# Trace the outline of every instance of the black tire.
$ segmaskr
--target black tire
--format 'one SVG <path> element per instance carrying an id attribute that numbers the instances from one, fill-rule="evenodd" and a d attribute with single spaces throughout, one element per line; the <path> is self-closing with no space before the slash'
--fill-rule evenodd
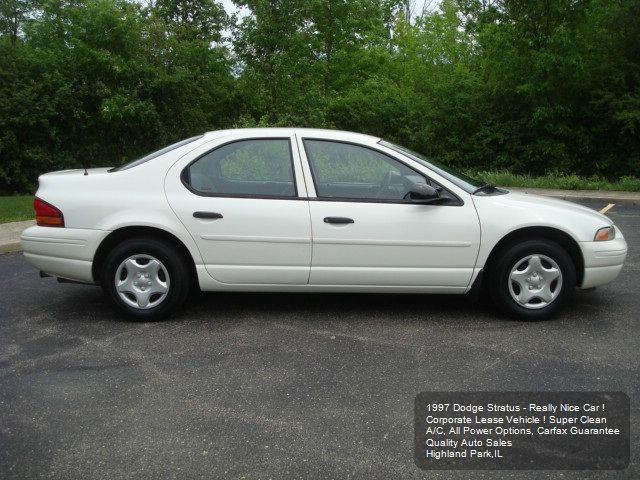
<path id="1" fill-rule="evenodd" d="M 107 255 L 100 274 L 102 287 L 105 294 L 121 314 L 131 321 L 157 321 L 165 318 L 173 311 L 182 305 L 188 296 L 191 285 L 191 275 L 184 255 L 168 242 L 151 237 L 136 237 L 124 241 L 119 244 Z M 144 309 L 134 307 L 127 303 L 119 294 L 116 287 L 116 274 L 123 261 L 136 255 L 152 257 L 162 263 L 161 276 L 166 280 L 165 274 L 169 278 L 168 288 L 165 297 L 160 301 L 161 294 L 157 294 L 156 301 L 160 300 L 158 304 Z M 129 298 L 132 303 L 136 297 L 129 294 Z M 124 276 L 130 275 L 125 267 Z"/>
<path id="2" fill-rule="evenodd" d="M 504 313 L 513 318 L 533 321 L 546 319 L 558 312 L 574 292 L 576 284 L 576 271 L 573 261 L 565 249 L 555 242 L 547 239 L 540 238 L 520 241 L 506 246 L 498 252 L 493 261 L 488 267 L 487 289 L 496 307 Z M 539 298 L 534 298 L 529 302 L 530 306 L 526 307 L 517 302 L 513 297 L 509 285 L 516 295 L 520 292 L 518 283 L 510 281 L 511 270 L 523 259 L 530 255 L 537 255 L 546 257 L 555 262 L 561 273 L 561 286 L 557 280 L 549 282 L 550 289 L 556 288 L 553 300 L 547 303 Z M 544 264 L 549 267 L 547 260 L 542 259 Z M 538 302 L 535 308 L 530 307 Z M 527 268 L 527 263 L 522 264 Z"/>

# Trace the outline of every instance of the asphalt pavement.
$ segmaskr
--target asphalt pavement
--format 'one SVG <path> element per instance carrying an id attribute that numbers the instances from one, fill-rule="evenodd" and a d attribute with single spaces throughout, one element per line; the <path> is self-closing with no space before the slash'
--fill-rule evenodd
<path id="1" fill-rule="evenodd" d="M 530 323 L 507 320 L 488 307 L 457 296 L 297 294 L 195 294 L 183 310 L 166 322 L 137 324 L 120 320 L 97 287 L 57 283 L 53 278 L 40 279 L 19 252 L 0 256 L 0 479 L 216 478 L 517 479 L 633 479 L 640 478 L 640 409 L 640 342 L 638 322 L 640 307 L 640 207 L 618 204 L 607 213 L 624 232 L 630 247 L 627 263 L 615 284 L 576 294 L 564 312 L 551 321 Z M 415 466 L 413 456 L 413 398 L 421 391 L 510 391 L 625 391 L 631 398 L 631 466 L 623 471 L 424 471 Z M 602 201 L 588 205 L 600 210 Z"/>

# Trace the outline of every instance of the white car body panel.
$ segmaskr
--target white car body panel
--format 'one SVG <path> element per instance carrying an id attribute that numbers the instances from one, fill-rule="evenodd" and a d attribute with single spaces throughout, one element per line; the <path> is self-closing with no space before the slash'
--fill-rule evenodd
<path id="1" fill-rule="evenodd" d="M 196 198 L 186 197 L 182 194 L 173 195 L 171 187 L 167 187 L 168 197 L 174 210 L 191 234 L 200 251 L 207 272 L 218 282 L 230 284 L 306 284 L 309 277 L 311 254 L 311 232 L 307 202 L 292 200 L 273 200 L 199 197 L 190 193 Z M 193 211 L 221 211 L 223 219 L 199 219 L 192 216 Z"/>
<path id="2" fill-rule="evenodd" d="M 346 285 L 364 285 L 468 287 L 476 261 L 480 237 L 478 218 L 472 203 L 468 202 L 461 206 L 450 206 L 446 207 L 431 205 L 315 201 L 310 203 L 313 233 L 313 259 L 309 283 L 313 285 L 339 284 Z M 338 225 L 323 222 L 324 217 L 352 217 L 354 224 Z"/>
<path id="3" fill-rule="evenodd" d="M 493 247 L 502 238 L 511 232 L 528 227 L 547 227 L 559 230 L 571 236 L 580 248 L 584 262 L 583 280 L 579 287 L 590 288 L 609 283 L 617 277 L 621 270 L 627 255 L 627 246 L 621 231 L 616 228 L 616 239 L 602 243 L 593 241 L 596 229 L 613 224 L 608 217 L 586 207 L 569 202 L 523 193 L 510 193 L 502 196 L 475 196 L 474 201 L 483 226 L 484 236 L 478 259 L 478 267 L 483 267 Z M 500 211 L 500 216 L 496 216 L 496 211 Z"/>
<path id="4" fill-rule="evenodd" d="M 202 290 L 265 291 L 328 291 L 429 293 L 467 293 L 497 243 L 510 233 L 529 227 L 548 227 L 564 232 L 576 242 L 584 258 L 583 289 L 608 283 L 617 276 L 625 260 L 627 247 L 620 230 L 613 241 L 593 242 L 596 230 L 613 224 L 610 219 L 590 209 L 567 202 L 518 193 L 499 195 L 472 195 L 425 166 L 378 143 L 378 138 L 346 132 L 299 129 L 242 129 L 206 133 L 202 138 L 127 170 L 109 172 L 105 169 L 73 170 L 41 175 L 37 196 L 59 208 L 64 214 L 65 228 L 29 227 L 21 236 L 26 259 L 43 272 L 73 280 L 93 283 L 92 263 L 99 246 L 111 232 L 127 227 L 151 227 L 170 233 L 184 245 L 192 257 Z M 318 199 L 304 147 L 303 138 L 327 139 L 363 145 L 381 151 L 434 180 L 462 200 L 461 206 L 361 201 L 341 201 Z M 290 138 L 298 198 L 276 199 L 205 196 L 191 192 L 180 180 L 181 171 L 199 156 L 224 143 L 242 138 Z M 221 212 L 223 219 L 194 219 L 194 211 Z M 351 217 L 355 223 L 340 225 L 324 223 L 324 217 Z"/>
<path id="5" fill-rule="evenodd" d="M 56 228 L 36 226 L 28 227 L 22 234 L 21 241 L 25 258 L 38 269 L 44 272 L 50 272 L 63 278 L 85 282 L 93 282 L 92 271 L 92 263 L 94 255 L 99 245 L 110 232 L 101 230 L 69 228 Z"/>
<path id="6" fill-rule="evenodd" d="M 589 288 L 609 283 L 617 277 L 622 269 L 625 260 L 627 255 L 627 246 L 621 231 L 616 226 L 616 238 L 611 241 L 603 242 L 587 241 L 578 243 L 581 249 L 585 260 L 585 268 L 583 281 L 581 285 L 582 288 Z"/>

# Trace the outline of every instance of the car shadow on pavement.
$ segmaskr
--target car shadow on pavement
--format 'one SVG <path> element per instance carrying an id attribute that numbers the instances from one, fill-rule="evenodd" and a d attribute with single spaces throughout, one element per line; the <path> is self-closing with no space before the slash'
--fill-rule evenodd
<path id="1" fill-rule="evenodd" d="M 345 293 L 253 293 L 193 292 L 184 306 L 163 322 L 204 321 L 238 321 L 260 319 L 267 321 L 294 320 L 316 321 L 339 320 L 368 320 L 418 322 L 431 321 L 456 323 L 475 322 L 501 322 L 530 323 L 511 319 L 497 311 L 488 301 L 476 300 L 469 296 L 445 295 Z M 77 320 L 82 322 L 105 321 L 128 322 L 109 304 L 98 287 L 77 285 L 60 285 L 61 293 L 50 307 L 48 314 L 57 317 Z M 597 291 L 577 291 L 563 311 L 549 321 L 576 319 L 583 322 L 588 318 L 598 320 L 601 314 L 605 314 L 609 307 L 606 297 Z"/>
<path id="2" fill-rule="evenodd" d="M 464 322 L 474 322 L 478 321 L 528 323 L 521 320 L 514 320 L 498 311 L 486 300 L 477 300 L 470 296 L 447 295 L 340 293 L 214 293 L 194 293 L 185 307 L 173 317 L 177 320 L 202 317 L 224 320 L 236 320 L 242 318 L 263 318 L 273 320 L 289 318 L 327 320 L 368 319 L 415 321 Z M 606 309 L 606 302 L 599 298 L 596 292 L 578 291 L 568 302 L 564 310 L 550 320 L 566 318 L 569 313 L 573 316 L 589 315 L 597 318 L 597 313 L 603 313 Z"/>

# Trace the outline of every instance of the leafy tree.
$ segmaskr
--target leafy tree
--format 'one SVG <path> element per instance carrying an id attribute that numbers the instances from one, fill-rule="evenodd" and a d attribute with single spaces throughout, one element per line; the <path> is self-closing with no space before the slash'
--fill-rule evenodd
<path id="1" fill-rule="evenodd" d="M 36 174 L 47 170 L 91 165 L 114 165 L 174 140 L 229 124 L 232 119 L 223 112 L 233 111 L 233 85 L 228 54 L 224 46 L 210 44 L 211 39 L 219 38 L 223 22 L 216 23 L 218 31 L 210 31 L 203 37 L 200 28 L 189 22 L 181 25 L 179 17 L 166 18 L 153 8 L 145 8 L 137 3 L 120 0 L 92 0 L 72 1 L 50 0 L 42 5 L 39 17 L 27 23 L 25 30 L 25 44 L 10 49 L 6 43 L 1 44 L 8 54 L 2 56 L 2 98 L 0 102 L 0 125 L 3 133 L 0 139 L 0 190 L 13 191 L 32 189 Z"/>
<path id="2" fill-rule="evenodd" d="M 11 45 L 15 46 L 22 31 L 23 27 L 30 15 L 34 13 L 37 3 L 33 0 L 3 0 L 0 4 L 0 32 L 9 39 Z"/>
<path id="3" fill-rule="evenodd" d="M 170 32 L 188 40 L 200 40 L 210 43 L 221 41 L 221 30 L 227 26 L 229 19 L 222 5 L 214 0 L 157 0 L 152 9 L 162 19 Z"/>
<path id="4" fill-rule="evenodd" d="M 340 128 L 380 135 L 469 170 L 507 170 L 522 174 L 558 173 L 605 176 L 613 179 L 640 172 L 640 0 L 441 0 L 439 8 L 407 19 L 409 1 L 395 0 L 233 0 L 248 15 L 228 17 L 218 0 L 156 0 L 148 4 L 131 0 L 5 0 L 0 3 L 0 193 L 33 191 L 38 174 L 54 169 L 117 164 L 178 139 L 208 130 L 233 126 L 303 126 Z"/>

